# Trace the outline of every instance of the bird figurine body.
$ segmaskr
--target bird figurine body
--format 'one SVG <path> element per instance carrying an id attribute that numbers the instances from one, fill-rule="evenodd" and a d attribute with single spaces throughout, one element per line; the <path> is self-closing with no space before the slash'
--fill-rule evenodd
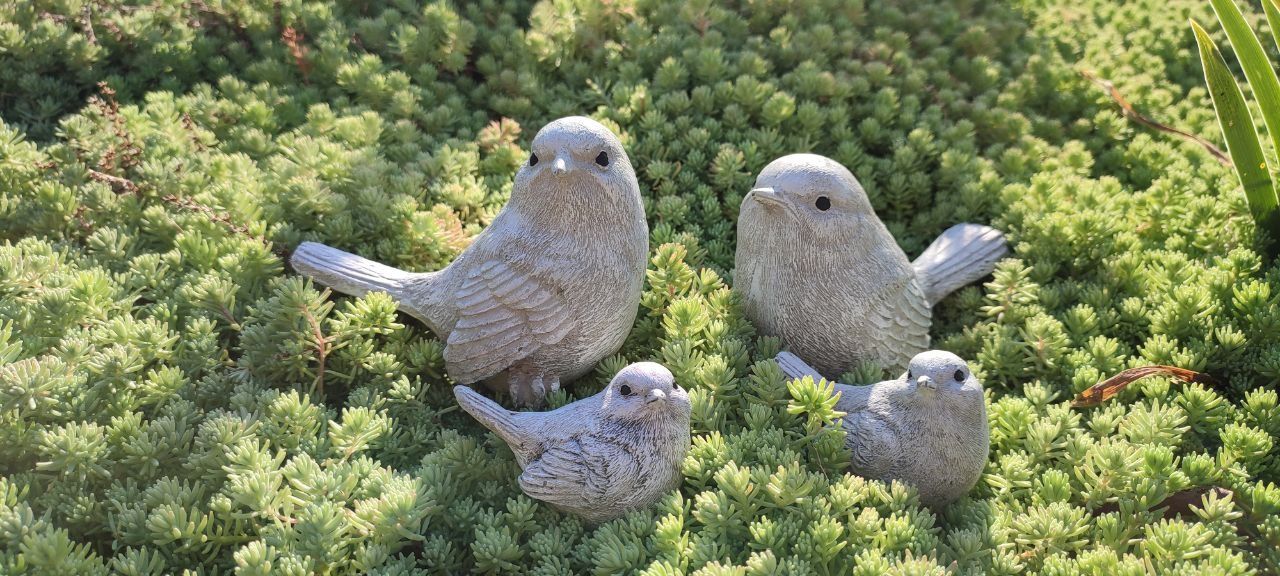
<path id="1" fill-rule="evenodd" d="M 505 409 L 467 386 L 456 386 L 453 391 L 460 406 L 508 444 L 523 472 L 518 483 L 526 495 L 598 524 L 624 515 L 628 511 L 649 506 L 681 483 L 683 461 L 690 445 L 690 399 L 665 367 L 648 361 L 629 365 L 619 372 L 602 392 L 548 412 L 513 412 Z"/>
<path id="2" fill-rule="evenodd" d="M 835 391 L 841 395 L 834 409 L 845 413 L 842 419 L 853 472 L 857 475 L 886 482 L 897 480 L 915 487 L 923 504 L 935 508 L 944 507 L 967 493 L 980 478 L 989 454 L 989 430 L 982 385 L 961 358 L 946 351 L 930 350 L 913 357 L 905 374 L 898 379 L 862 386 L 835 384 Z M 790 378 L 810 376 L 819 381 L 822 375 L 793 354 L 783 351 L 775 359 Z"/>
<path id="3" fill-rule="evenodd" d="M 399 309 L 420 320 L 445 341 L 444 358 L 449 376 L 459 384 L 484 382 L 496 390 L 509 392 L 518 405 L 539 406 L 547 393 L 590 370 L 600 359 L 619 350 L 637 315 L 648 255 L 648 227 L 635 173 L 619 140 L 610 130 L 586 117 L 567 117 L 548 124 L 534 138 L 528 161 L 519 169 L 508 203 L 490 224 L 448 267 L 436 272 L 410 273 L 314 242 L 303 242 L 290 259 L 295 270 L 339 291 L 354 295 L 383 290 L 398 301 Z"/>
<path id="4" fill-rule="evenodd" d="M 902 368 L 913 355 L 928 349 L 932 306 L 953 291 L 990 273 L 1007 250 L 1003 234 L 987 226 L 961 223 L 945 231 L 912 263 L 874 212 L 863 187 L 845 167 L 828 158 L 812 154 L 793 154 L 777 159 L 763 169 L 739 210 L 734 290 L 742 295 L 746 315 L 763 334 L 780 337 L 785 347 L 814 365 L 822 374 L 834 378 L 869 359 L 889 368 Z"/>

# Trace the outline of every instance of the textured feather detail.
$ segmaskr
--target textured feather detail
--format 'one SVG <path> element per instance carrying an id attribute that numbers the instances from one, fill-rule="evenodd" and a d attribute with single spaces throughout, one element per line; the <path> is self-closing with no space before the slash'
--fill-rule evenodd
<path id="1" fill-rule="evenodd" d="M 401 310 L 429 324 L 425 311 L 417 309 L 412 302 L 406 301 L 405 288 L 411 283 L 418 283 L 429 280 L 435 273 L 410 273 L 325 245 L 313 242 L 304 242 L 297 247 L 289 261 L 294 270 L 342 293 L 358 296 L 371 292 L 382 291 L 396 299 Z"/>
<path id="2" fill-rule="evenodd" d="M 460 407 L 487 428 L 496 434 L 511 448 L 517 459 L 522 464 L 535 455 L 537 443 L 529 437 L 536 432 L 521 426 L 519 421 L 524 413 L 511 412 L 467 386 L 454 386 L 455 397 Z"/>
<path id="3" fill-rule="evenodd" d="M 846 431 L 846 446 L 851 451 L 852 472 L 865 477 L 875 479 L 885 479 L 893 470 L 893 463 L 900 450 L 898 434 L 895 428 L 874 414 L 864 410 L 855 414 L 851 414 L 844 419 L 843 424 Z"/>
<path id="4" fill-rule="evenodd" d="M 913 356 L 928 349 L 930 343 L 931 309 L 921 288 L 914 279 L 907 277 L 904 285 L 889 285 L 881 293 L 885 300 L 867 310 L 866 321 L 877 328 L 877 333 L 882 336 L 879 340 L 867 343 L 875 352 L 876 359 L 888 369 L 904 368 Z"/>
<path id="5" fill-rule="evenodd" d="M 608 442 L 601 439 L 585 439 L 575 436 L 545 451 L 525 468 L 519 479 L 520 488 L 530 497 L 559 506 L 579 509 L 602 504 L 610 492 L 611 483 L 626 482 L 638 471 L 635 461 L 628 452 L 618 449 L 616 442 Z"/>
<path id="6" fill-rule="evenodd" d="M 786 351 L 778 352 L 778 354 L 775 359 L 779 366 L 789 379 L 799 379 L 809 375 L 816 382 L 824 379 L 823 375 L 811 366 L 806 363 L 796 355 Z"/>
<path id="7" fill-rule="evenodd" d="M 997 263 L 1008 251 L 1006 240 L 1001 232 L 988 226 L 968 223 L 962 223 L 951 227 L 942 233 L 912 264 L 928 302 L 932 306 L 954 291 L 991 273 Z"/>
<path id="8" fill-rule="evenodd" d="M 491 260 L 473 268 L 460 287 L 457 297 L 459 319 L 448 339 L 444 354 L 450 376 L 458 383 L 471 383 L 492 377 L 534 354 L 543 347 L 558 343 L 574 329 L 575 323 L 564 298 L 557 290 L 500 260 Z"/>

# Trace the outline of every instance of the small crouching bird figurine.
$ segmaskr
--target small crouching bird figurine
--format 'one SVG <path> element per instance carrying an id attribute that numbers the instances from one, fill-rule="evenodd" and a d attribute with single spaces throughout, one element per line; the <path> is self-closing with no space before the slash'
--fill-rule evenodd
<path id="1" fill-rule="evenodd" d="M 648 255 L 648 229 L 636 176 L 619 139 L 602 125 L 586 117 L 567 117 L 548 124 L 535 136 L 527 163 L 518 170 L 509 202 L 493 221 L 451 265 L 437 272 L 410 273 L 314 242 L 303 242 L 290 258 L 293 269 L 339 291 L 354 295 L 383 290 L 397 300 L 400 309 L 424 323 L 446 343 L 443 354 L 448 374 L 458 384 L 484 382 L 495 390 L 509 392 L 518 406 L 541 406 L 547 393 L 591 370 L 598 361 L 620 349 L 636 317 Z"/>
<path id="2" fill-rule="evenodd" d="M 935 509 L 944 507 L 966 494 L 980 478 L 989 454 L 989 428 L 982 385 L 961 358 L 949 352 L 933 350 L 918 354 L 911 359 L 907 372 L 897 379 L 861 386 L 833 384 L 840 397 L 834 409 L 845 413 L 842 422 L 851 459 L 851 471 L 862 477 L 886 482 L 897 480 L 915 487 L 923 504 Z M 775 359 L 787 376 L 794 379 L 809 376 L 820 381 L 822 375 L 792 353 L 782 352 Z"/>
<path id="3" fill-rule="evenodd" d="M 746 315 L 763 334 L 779 337 L 786 348 L 813 364 L 819 372 L 833 379 L 868 359 L 888 368 L 903 368 L 913 355 L 928 349 L 932 306 L 950 293 L 989 274 L 1007 251 L 1004 235 L 988 226 L 961 223 L 945 231 L 912 263 L 874 212 L 861 185 L 845 167 L 826 157 L 810 154 L 793 154 L 774 160 L 759 173 L 755 187 L 742 201 L 738 223 L 734 290 L 742 295 Z"/>
<path id="4" fill-rule="evenodd" d="M 632 364 L 620 371 L 603 391 L 549 412 L 511 412 L 466 386 L 456 386 L 453 391 L 460 406 L 509 445 L 523 471 L 518 481 L 526 495 L 596 524 L 620 517 L 630 510 L 648 507 L 681 483 L 683 461 L 690 445 L 690 399 L 666 368 L 650 361 Z"/>

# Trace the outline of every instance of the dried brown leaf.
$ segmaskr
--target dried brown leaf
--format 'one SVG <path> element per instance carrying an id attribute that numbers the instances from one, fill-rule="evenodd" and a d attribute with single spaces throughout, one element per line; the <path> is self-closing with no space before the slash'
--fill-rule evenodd
<path id="1" fill-rule="evenodd" d="M 1072 403 L 1072 407 L 1080 408 L 1097 406 L 1119 394 L 1123 389 L 1133 382 L 1143 378 L 1155 375 L 1164 375 L 1174 377 L 1185 382 L 1217 383 L 1213 378 L 1205 374 L 1177 367 L 1160 365 L 1151 365 L 1125 370 L 1106 380 L 1091 387 L 1080 393 Z"/>
<path id="2" fill-rule="evenodd" d="M 307 56 L 308 51 L 306 46 L 302 43 L 305 37 L 302 33 L 291 26 L 284 28 L 282 35 L 282 41 L 287 48 L 296 66 L 303 75 L 304 80 L 309 79 L 309 74 L 311 70 L 311 64 Z"/>

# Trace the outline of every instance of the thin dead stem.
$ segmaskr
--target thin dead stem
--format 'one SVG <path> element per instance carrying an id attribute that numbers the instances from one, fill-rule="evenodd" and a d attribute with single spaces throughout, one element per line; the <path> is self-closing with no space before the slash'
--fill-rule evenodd
<path id="1" fill-rule="evenodd" d="M 312 387 L 316 391 L 322 396 L 324 395 L 324 381 L 326 362 L 329 349 L 329 340 L 324 334 L 318 322 L 307 307 L 303 306 L 302 311 L 311 329 L 316 340 L 316 351 L 318 364 L 317 375 Z"/>
<path id="2" fill-rule="evenodd" d="M 1120 106 L 1125 116 L 1139 123 L 1161 132 L 1169 133 L 1198 144 L 1204 148 L 1222 164 L 1228 166 L 1232 166 L 1232 161 L 1224 152 L 1211 142 L 1197 135 L 1163 124 L 1136 110 L 1109 80 L 1099 78 L 1090 71 L 1081 69 L 1080 74 L 1089 81 L 1105 90 L 1113 101 Z"/>

